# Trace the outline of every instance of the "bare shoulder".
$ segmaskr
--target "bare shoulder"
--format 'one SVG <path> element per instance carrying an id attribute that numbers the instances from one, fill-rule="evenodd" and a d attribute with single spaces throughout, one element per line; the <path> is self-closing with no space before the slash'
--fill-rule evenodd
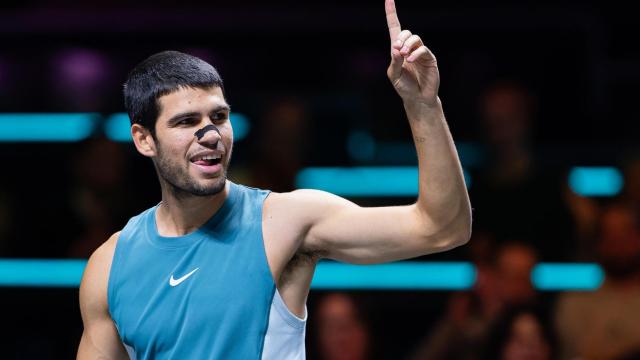
<path id="1" fill-rule="evenodd" d="M 97 249 L 94 252 L 89 259 L 85 268 L 82 279 L 80 289 L 80 297 L 81 307 L 92 305 L 106 306 L 107 302 L 107 285 L 113 256 L 120 232 L 114 234 Z"/>
<path id="2" fill-rule="evenodd" d="M 343 198 L 325 191 L 310 189 L 300 189 L 285 193 L 273 193 L 270 197 L 269 209 L 273 211 L 277 214 L 285 213 L 301 221 L 313 221 L 313 219 L 329 210 L 344 207 L 353 207 L 358 206 L 353 203 Z"/>

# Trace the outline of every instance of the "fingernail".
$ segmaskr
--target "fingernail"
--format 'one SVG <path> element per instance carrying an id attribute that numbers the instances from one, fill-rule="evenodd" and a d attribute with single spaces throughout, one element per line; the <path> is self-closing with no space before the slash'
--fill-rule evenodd
<path id="1" fill-rule="evenodd" d="M 409 51 L 407 50 L 409 50 L 407 46 L 403 46 L 405 47 L 402 47 L 401 52 L 405 53 Z"/>

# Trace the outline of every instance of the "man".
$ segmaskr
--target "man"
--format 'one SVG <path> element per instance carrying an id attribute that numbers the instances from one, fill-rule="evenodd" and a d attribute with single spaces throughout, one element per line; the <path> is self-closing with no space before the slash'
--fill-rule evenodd
<path id="1" fill-rule="evenodd" d="M 131 219 L 124 229 L 110 238 L 89 259 L 80 289 L 81 311 L 85 327 L 78 352 L 79 359 L 110 358 L 169 359 L 244 359 L 255 358 L 304 359 L 305 304 L 316 263 L 323 257 L 357 264 L 393 261 L 450 249 L 467 242 L 470 236 L 471 210 L 458 157 L 437 96 L 439 77 L 435 58 L 418 37 L 400 28 L 393 0 L 387 0 L 385 5 L 391 41 L 391 62 L 387 75 L 402 98 L 415 141 L 419 162 L 419 198 L 414 205 L 364 209 L 342 198 L 320 191 L 300 190 L 289 193 L 272 193 L 231 183 L 225 179 L 233 142 L 229 113 L 218 74 L 210 65 L 188 55 L 172 52 L 156 54 L 134 68 L 125 86 L 125 103 L 132 121 L 131 131 L 137 151 L 153 160 L 162 188 L 162 203 Z"/>

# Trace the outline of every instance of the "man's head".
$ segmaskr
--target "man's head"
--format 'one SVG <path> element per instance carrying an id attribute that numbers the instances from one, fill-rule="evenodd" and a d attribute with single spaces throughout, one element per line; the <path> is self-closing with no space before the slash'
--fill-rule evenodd
<path id="1" fill-rule="evenodd" d="M 153 55 L 138 64 L 129 74 L 124 86 L 124 102 L 132 125 L 139 124 L 145 127 L 155 136 L 155 123 L 162 109 L 158 100 L 161 96 L 169 94 L 183 88 L 205 88 L 218 87 L 223 89 L 223 81 L 215 68 L 206 62 L 196 57 L 176 51 L 164 51 Z"/>
<path id="2" fill-rule="evenodd" d="M 233 142 L 233 134 L 229 118 L 230 109 L 223 94 L 222 81 L 216 70 L 209 64 L 193 56 L 173 51 L 167 51 L 153 55 L 135 67 L 129 75 L 124 89 L 125 103 L 132 124 L 131 131 L 137 149 L 143 155 L 152 158 L 163 188 L 179 197 L 192 195 L 201 196 L 214 195 L 223 190 L 226 182 L 226 170 L 230 159 Z"/>

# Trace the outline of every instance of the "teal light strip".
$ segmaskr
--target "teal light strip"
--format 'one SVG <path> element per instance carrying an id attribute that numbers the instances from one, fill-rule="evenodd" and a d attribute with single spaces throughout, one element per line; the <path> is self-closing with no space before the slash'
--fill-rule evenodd
<path id="1" fill-rule="evenodd" d="M 132 142 L 132 139 L 130 131 L 131 126 L 128 114 L 124 113 L 114 113 L 107 118 L 104 124 L 104 130 L 105 134 L 110 140 L 120 142 Z"/>
<path id="2" fill-rule="evenodd" d="M 90 136 L 96 127 L 100 115 L 92 113 L 5 113 L 0 115 L 0 141 L 9 142 L 75 142 L 85 139 Z"/>
<path id="3" fill-rule="evenodd" d="M 598 264 L 592 263 L 539 263 L 534 268 L 531 275 L 531 280 L 533 284 L 538 290 L 595 290 L 599 288 L 604 280 L 604 273 L 602 269 Z"/>
<path id="4" fill-rule="evenodd" d="M 321 290 L 334 289 L 385 290 L 464 290 L 472 287 L 476 280 L 476 271 L 474 266 L 467 262 L 426 262 L 406 261 L 375 265 L 353 265 L 330 261 L 322 261 L 318 265 L 311 285 L 313 289 Z M 0 287 L 78 287 L 86 264 L 86 260 L 50 259 L 46 260 L 26 259 L 0 259 Z M 604 273 L 599 265 L 592 263 L 539 263 L 532 272 L 531 279 L 534 286 L 540 290 L 554 291 L 573 290 L 592 291 L 600 287 L 604 279 Z"/>
<path id="5" fill-rule="evenodd" d="M 108 117 L 104 125 L 104 130 L 107 137 L 113 141 L 124 142 L 131 142 L 132 140 L 130 129 L 131 127 L 128 114 L 124 113 L 115 113 Z M 248 135 L 250 128 L 250 123 L 248 119 L 245 115 L 238 113 L 230 113 L 230 119 L 234 132 L 234 140 L 239 141 L 243 139 Z"/>
<path id="6" fill-rule="evenodd" d="M 0 259 L 0 286 L 13 287 L 78 287 L 86 264 L 86 260 L 57 260 L 53 259 L 49 260 L 21 259 Z"/>
<path id="7" fill-rule="evenodd" d="M 582 196 L 616 196 L 621 190 L 624 183 L 623 177 L 620 171 L 614 167 L 575 167 L 571 169 L 568 177 L 569 185 L 573 192 Z"/>
<path id="8" fill-rule="evenodd" d="M 418 192 L 418 167 L 358 167 L 350 168 L 328 167 L 322 168 L 316 167 L 303 169 L 296 175 L 296 187 L 301 188 L 306 188 L 322 190 L 338 195 L 355 197 L 362 196 L 416 196 Z"/>
<path id="9" fill-rule="evenodd" d="M 411 166 L 405 167 L 355 167 L 351 168 L 329 167 L 312 167 L 301 170 L 296 177 L 296 188 L 304 188 L 322 190 L 341 196 L 352 197 L 385 197 L 404 196 L 413 197 L 418 195 L 418 168 Z M 467 171 L 464 171 L 465 180 L 468 188 L 471 183 L 471 179 Z"/>
<path id="10" fill-rule="evenodd" d="M 312 289 L 373 289 L 406 290 L 461 290 L 468 289 L 475 283 L 476 275 L 474 266 L 465 262 L 413 262 L 406 261 L 393 263 L 373 265 L 353 265 L 334 262 L 319 262 L 311 285 Z"/>

